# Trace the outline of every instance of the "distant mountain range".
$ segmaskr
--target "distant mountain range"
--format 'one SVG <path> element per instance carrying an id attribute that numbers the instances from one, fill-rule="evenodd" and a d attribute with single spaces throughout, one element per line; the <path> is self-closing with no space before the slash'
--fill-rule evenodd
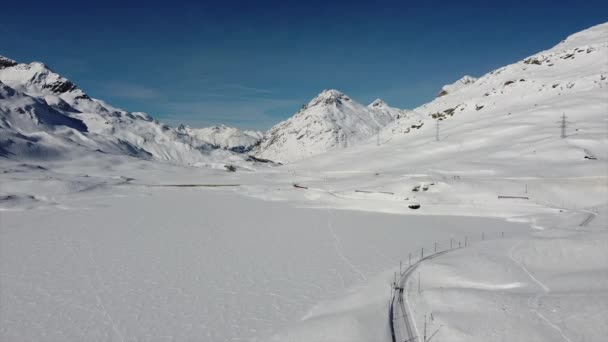
<path id="1" fill-rule="evenodd" d="M 127 155 L 134 157 L 188 165 L 222 167 L 226 164 L 244 164 L 260 158 L 283 162 L 291 162 L 324 153 L 331 150 L 348 148 L 373 139 L 389 139 L 395 135 L 413 134 L 426 125 L 425 130 L 436 121 L 443 121 L 452 117 L 511 107 L 515 98 L 537 98 L 539 103 L 553 96 L 570 96 L 583 89 L 603 88 L 608 84 L 607 42 L 608 24 L 601 24 L 573 35 L 553 48 L 491 72 L 479 78 L 466 76 L 452 84 L 443 86 L 435 100 L 411 111 L 391 107 L 379 98 L 366 107 L 338 90 L 324 90 L 290 118 L 276 125 L 266 132 L 247 131 L 225 126 L 194 128 L 181 125 L 177 128 L 162 124 L 145 113 L 124 111 L 89 96 L 76 85 L 40 62 L 25 64 L 0 56 L 0 158 L 67 159 L 94 153 Z"/>
<path id="2" fill-rule="evenodd" d="M 91 153 L 118 154 L 147 159 L 190 165 L 223 167 L 224 163 L 244 163 L 249 157 L 229 150 L 239 147 L 240 140 L 233 137 L 241 135 L 251 137 L 243 142 L 246 150 L 257 138 L 258 133 L 241 132 L 236 129 L 223 128 L 203 130 L 193 130 L 188 128 L 176 129 L 161 123 L 144 113 L 127 111 L 113 107 L 101 100 L 91 98 L 74 84 L 42 63 L 22 64 L 5 57 L 0 58 L 0 155 L 10 158 L 67 159 Z"/>
<path id="3" fill-rule="evenodd" d="M 261 131 L 243 130 L 236 128 L 223 125 L 203 128 L 192 128 L 188 126 L 180 125 L 178 131 L 188 134 L 201 140 L 206 141 L 220 148 L 228 149 L 237 152 L 247 152 L 260 141 L 263 135 Z"/>

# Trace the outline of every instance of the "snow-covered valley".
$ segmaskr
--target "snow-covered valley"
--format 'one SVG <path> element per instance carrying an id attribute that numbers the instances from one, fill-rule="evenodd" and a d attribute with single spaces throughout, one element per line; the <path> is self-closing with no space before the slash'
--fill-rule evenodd
<path id="1" fill-rule="evenodd" d="M 12 315 L 2 315 L 3 336 L 10 340 L 59 340 L 66 338 L 81 340 L 228 340 L 253 339 L 266 340 L 278 331 L 285 329 L 307 315 L 315 315 L 315 305 L 336 298 L 380 272 L 391 269 L 403 256 L 401 252 L 449 235 L 457 236 L 501 229 L 520 234 L 528 228 L 495 220 L 448 217 L 410 217 L 328 209 L 307 209 L 285 203 L 250 199 L 234 193 L 204 188 L 172 188 L 148 187 L 134 184 L 115 186 L 73 194 L 63 200 L 47 198 L 61 203 L 34 210 L 3 211 L 2 216 L 2 285 L 3 310 Z M 377 326 L 369 330 L 384 336 L 384 303 L 389 289 L 386 282 L 377 295 L 381 305 L 375 309 Z M 358 329 L 338 320 L 332 329 Z M 220 175 L 215 177 L 217 182 L 234 182 Z M 282 183 L 286 190 L 290 191 L 290 184 Z M 40 222 L 47 222 L 41 231 Z"/>
<path id="2" fill-rule="evenodd" d="M 0 341 L 391 341 L 387 312 L 396 271 L 422 248 L 432 252 L 435 243 L 470 241 L 465 247 L 421 263 L 407 282 L 405 297 L 420 341 L 425 323 L 434 341 L 601 341 L 608 333 L 608 206 L 608 23 L 575 34 L 553 48 L 477 78 L 469 77 L 443 88 L 435 100 L 411 111 L 394 109 L 379 99 L 366 107 L 335 90 L 323 91 L 294 116 L 263 134 L 221 126 L 205 129 L 166 126 L 143 113 L 130 113 L 95 100 L 42 64 L 20 64 L 0 58 Z M 563 113 L 568 121 L 564 138 L 559 123 Z"/>

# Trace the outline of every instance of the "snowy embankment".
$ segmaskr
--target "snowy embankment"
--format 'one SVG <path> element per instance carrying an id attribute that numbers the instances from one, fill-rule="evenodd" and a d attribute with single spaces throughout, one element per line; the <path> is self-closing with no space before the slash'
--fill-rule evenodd
<path id="1" fill-rule="evenodd" d="M 535 233 L 531 238 L 521 239 L 517 238 L 483 243 L 476 246 L 471 250 L 457 250 L 444 257 L 423 263 L 417 270 L 417 275 L 409 279 L 407 296 L 416 321 L 418 336 L 422 336 L 425 317 L 427 322 L 427 336 L 437 331 L 436 341 L 502 341 L 505 337 L 518 341 L 602 341 L 608 333 L 608 323 L 605 318 L 608 313 L 608 233 L 605 229 L 606 223 L 604 212 L 603 219 L 583 228 L 556 228 Z M 422 288 L 421 294 L 416 291 L 418 274 L 421 278 Z M 571 227 L 577 227 L 573 221 Z"/>

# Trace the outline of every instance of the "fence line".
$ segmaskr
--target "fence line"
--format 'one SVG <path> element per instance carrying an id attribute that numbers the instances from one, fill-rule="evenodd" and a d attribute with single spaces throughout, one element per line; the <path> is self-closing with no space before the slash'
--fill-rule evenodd
<path id="1" fill-rule="evenodd" d="M 413 319 L 407 311 L 404 298 L 407 279 L 412 272 L 422 261 L 431 259 L 454 250 L 464 248 L 488 240 L 501 239 L 505 237 L 505 232 L 494 232 L 490 233 L 482 232 L 476 236 L 466 235 L 459 239 L 453 238 L 435 242 L 431 245 L 409 252 L 406 260 L 400 260 L 399 274 L 394 273 L 394 279 L 391 285 L 391 297 L 388 310 L 389 322 L 389 326 L 393 342 L 429 342 L 435 336 L 438 331 L 430 332 L 430 336 L 427 337 L 426 324 L 426 315 L 423 335 L 421 339 L 412 328 Z M 420 274 L 418 280 L 418 294 L 422 291 Z"/>

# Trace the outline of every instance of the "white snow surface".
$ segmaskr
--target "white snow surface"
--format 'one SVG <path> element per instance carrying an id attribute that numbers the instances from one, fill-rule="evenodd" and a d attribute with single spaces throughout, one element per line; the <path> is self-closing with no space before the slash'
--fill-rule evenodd
<path id="1" fill-rule="evenodd" d="M 525 232 L 527 225 L 483 218 L 386 215 L 381 213 L 314 208 L 321 202 L 299 199 L 301 191 L 291 187 L 292 174 L 286 171 L 262 170 L 241 176 L 230 173 L 142 161 L 135 163 L 123 157 L 92 166 L 86 163 L 7 164 L 2 169 L 1 217 L 0 262 L 2 311 L 0 336 L 5 340 L 38 341 L 69 340 L 107 341 L 156 340 L 309 340 L 310 333 L 317 334 L 314 340 L 385 340 L 387 336 L 385 314 L 388 282 L 383 275 L 372 287 L 366 282 L 391 269 L 405 250 L 450 235 L 478 234 L 482 230 Z M 265 201 L 241 196 L 247 187 L 270 186 L 291 198 L 290 202 Z M 201 187 L 154 187 L 163 184 L 206 184 L 243 184 L 232 191 Z M 371 297 L 361 297 L 353 287 L 369 288 Z M 321 192 L 322 202 L 331 199 Z M 354 298 L 340 299 L 344 294 Z"/>
<path id="2" fill-rule="evenodd" d="M 274 131 L 286 139 L 268 152 L 304 158 L 282 166 L 260 165 L 234 172 L 134 158 L 121 153 L 91 153 L 85 142 L 104 128 L 84 119 L 87 133 L 74 121 L 55 124 L 58 102 L 47 101 L 9 82 L 1 89 L 0 108 L 3 112 L 1 139 L 10 131 L 13 139 L 34 142 L 49 138 L 64 151 L 74 151 L 74 140 L 83 145 L 72 160 L 15 158 L 13 145 L 3 145 L 0 168 L 0 341 L 246 341 L 390 341 L 387 312 L 394 273 L 410 253 L 433 249 L 434 242 L 478 236 L 502 236 L 481 242 L 471 238 L 471 245 L 422 263 L 407 283 L 406 298 L 420 339 L 427 318 L 427 337 L 436 332 L 432 341 L 603 341 L 608 332 L 605 316 L 608 311 L 608 91 L 608 24 L 602 24 L 573 35 L 555 47 L 482 76 L 477 81 L 407 113 L 406 120 L 383 114 L 386 126 L 376 136 L 374 124 L 348 148 L 331 147 L 324 135 L 305 122 L 305 118 L 342 131 L 346 109 L 361 108 L 334 90 L 301 112 Z M 311 155 L 287 127 L 300 127 L 318 154 Z M 560 117 L 564 112 L 569 119 L 565 138 L 560 138 Z M 342 120 L 338 126 L 329 125 L 333 116 Z M 27 120 L 14 113 L 21 107 Z M 12 62 L 0 59 L 0 67 Z M 420 274 L 421 292 L 416 291 Z"/>

